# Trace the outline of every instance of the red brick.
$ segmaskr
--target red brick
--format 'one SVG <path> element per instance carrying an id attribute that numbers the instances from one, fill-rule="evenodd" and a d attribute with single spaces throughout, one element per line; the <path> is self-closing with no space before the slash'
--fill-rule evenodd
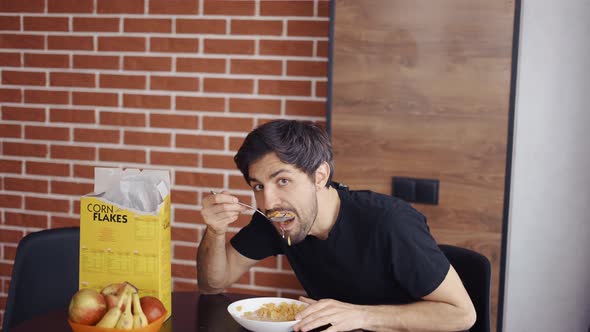
<path id="1" fill-rule="evenodd" d="M 119 27 L 120 23 L 119 18 L 88 17 L 73 17 L 73 31 L 94 32 L 119 32 Z"/>
<path id="2" fill-rule="evenodd" d="M 199 0 L 150 0 L 149 5 L 149 14 L 180 14 L 184 15 L 195 14 L 199 14 Z"/>
<path id="3" fill-rule="evenodd" d="M 209 15 L 245 15 L 255 15 L 255 1 L 239 0 L 232 1 L 214 0 L 204 0 L 204 14 Z"/>
<path id="4" fill-rule="evenodd" d="M 308 101 L 290 100 L 286 100 L 286 115 L 303 116 L 311 116 L 324 117 L 327 111 L 326 102 Z"/>
<path id="5" fill-rule="evenodd" d="M 70 176 L 70 168 L 69 164 L 51 163 L 26 161 L 26 173 L 29 174 L 39 175 L 62 176 Z"/>
<path id="6" fill-rule="evenodd" d="M 172 282 L 172 287 L 174 291 L 185 292 L 196 292 L 199 290 L 196 281 L 190 282 L 180 281 L 176 281 L 176 280 Z"/>
<path id="7" fill-rule="evenodd" d="M 69 132 L 69 128 L 58 127 L 40 126 L 25 126 L 25 138 L 33 140 L 49 140 L 68 141 L 70 138 Z"/>
<path id="8" fill-rule="evenodd" d="M 94 7 L 93 0 L 47 0 L 48 12 L 51 13 L 91 13 L 94 11 Z"/>
<path id="9" fill-rule="evenodd" d="M 207 116 L 203 116 L 203 129 L 206 130 L 229 131 L 238 132 L 248 132 L 252 130 L 254 125 L 252 118 L 215 117 Z"/>
<path id="10" fill-rule="evenodd" d="M 177 221 L 188 223 L 197 224 L 204 224 L 203 218 L 202 217 L 200 211 L 189 209 L 183 209 L 176 207 L 174 210 L 174 220 Z"/>
<path id="11" fill-rule="evenodd" d="M 322 17 L 329 17 L 330 15 L 330 0 L 319 0 L 318 3 L 318 9 L 317 16 Z"/>
<path id="12" fill-rule="evenodd" d="M 84 195 L 93 191 L 94 186 L 93 183 L 85 183 L 77 182 L 63 181 L 51 180 L 51 194 L 59 194 L 80 196 Z"/>
<path id="13" fill-rule="evenodd" d="M 80 73 L 64 72 L 51 72 L 50 75 L 50 85 L 53 86 L 79 87 L 95 87 L 95 74 Z"/>
<path id="14" fill-rule="evenodd" d="M 146 126 L 146 118 L 145 114 L 141 113 L 130 113 L 114 112 L 110 112 L 102 111 L 99 116 L 100 116 L 99 124 L 104 125 L 127 126 L 135 126 L 142 127 Z"/>
<path id="15" fill-rule="evenodd" d="M 22 204 L 22 199 L 20 196 L 3 194 L 0 193 L 0 207 L 9 208 L 21 208 Z M 6 234 L 2 234 L 8 231 L 6 230 L 2 230 L 4 231 L 0 232 L 0 237 L 2 237 L 6 236 Z"/>
<path id="16" fill-rule="evenodd" d="M 198 200 L 198 195 L 197 193 L 193 191 L 189 191 L 179 190 L 173 189 L 171 193 L 172 204 L 179 204 L 196 205 L 199 203 Z"/>
<path id="17" fill-rule="evenodd" d="M 5 102 L 21 102 L 22 97 L 21 90 L 19 89 L 6 89 L 0 88 L 0 101 Z"/>
<path id="18" fill-rule="evenodd" d="M 153 71 L 171 71 L 171 58 L 167 57 L 151 57 L 129 56 L 124 56 L 124 69 L 127 70 Z"/>
<path id="19" fill-rule="evenodd" d="M 41 108 L 15 107 L 7 106 L 2 106 L 2 120 L 21 121 L 31 121 L 44 122 L 46 117 L 45 116 L 45 110 Z"/>
<path id="20" fill-rule="evenodd" d="M 327 82 L 323 81 L 316 81 L 315 84 L 315 93 L 316 97 L 327 97 Z"/>
<path id="21" fill-rule="evenodd" d="M 51 216 L 51 224 L 53 228 L 72 227 L 79 227 L 80 225 L 80 219 L 78 218 L 63 217 L 55 216 Z"/>
<path id="22" fill-rule="evenodd" d="M 107 106 L 118 106 L 118 97 L 116 93 L 82 92 L 78 92 L 74 91 L 72 97 L 72 104 L 77 105 Z"/>
<path id="23" fill-rule="evenodd" d="M 242 176 L 235 175 L 231 175 L 229 178 L 229 187 L 230 189 L 241 190 L 250 190 L 253 189 L 249 187 Z"/>
<path id="24" fill-rule="evenodd" d="M 23 231 L 19 230 L 13 230 L 3 229 L 0 233 L 0 242 L 4 242 L 17 244 L 24 236 Z"/>
<path id="25" fill-rule="evenodd" d="M 95 114 L 94 110 L 70 109 L 61 109 L 51 108 L 49 114 L 50 122 L 80 123 L 92 124 L 96 122 L 95 118 Z"/>
<path id="26" fill-rule="evenodd" d="M 0 48 L 13 49 L 45 49 L 45 38 L 43 35 L 19 34 L 0 34 Z"/>
<path id="27" fill-rule="evenodd" d="M 282 35 L 283 29 L 283 21 L 257 20 L 241 20 L 235 19 L 231 21 L 231 35 L 271 35 L 278 36 Z"/>
<path id="28" fill-rule="evenodd" d="M 2 70 L 2 84 L 13 85 L 35 85 L 40 86 L 46 84 L 46 74 L 43 72 L 34 72 L 20 71 L 16 71 Z"/>
<path id="29" fill-rule="evenodd" d="M 296 56 L 313 56 L 313 41 L 275 40 L 260 40 L 260 47 L 259 51 L 261 55 L 273 55 Z"/>
<path id="30" fill-rule="evenodd" d="M 65 200 L 45 198 L 31 197 L 25 197 L 25 208 L 29 210 L 41 211 L 60 212 L 69 212 L 69 201 Z"/>
<path id="31" fill-rule="evenodd" d="M 261 60 L 239 59 L 231 59 L 231 74 L 242 74 L 265 75 L 282 75 L 282 61 L 278 60 Z"/>
<path id="32" fill-rule="evenodd" d="M 176 33 L 206 34 L 226 34 L 226 20 L 220 19 L 178 19 L 176 22 Z"/>
<path id="33" fill-rule="evenodd" d="M 47 157 L 47 144 L 37 144 L 19 143 L 3 142 L 2 145 L 3 155 L 25 156 L 40 157 L 44 158 Z"/>
<path id="34" fill-rule="evenodd" d="M 238 150 L 242 144 L 244 140 L 244 137 L 230 137 L 229 142 L 229 150 L 234 152 Z"/>
<path id="35" fill-rule="evenodd" d="M 123 106 L 127 108 L 155 109 L 169 109 L 171 104 L 171 97 L 168 95 L 144 95 L 128 94 L 124 94 L 123 99 Z"/>
<path id="36" fill-rule="evenodd" d="M 99 160 L 104 161 L 126 162 L 135 163 L 146 163 L 146 152 L 141 150 L 118 149 L 104 148 L 99 148 Z"/>
<path id="37" fill-rule="evenodd" d="M 73 171 L 73 176 L 76 178 L 83 178 L 94 179 L 94 171 L 95 167 L 94 166 L 84 165 L 76 165 L 75 163 Z"/>
<path id="38" fill-rule="evenodd" d="M 0 15 L 0 30 L 19 30 L 21 29 L 20 22 L 20 17 L 18 16 L 12 16 Z"/>
<path id="39" fill-rule="evenodd" d="M 180 227 L 176 225 L 172 227 L 171 232 L 171 237 L 174 242 L 178 241 L 196 243 L 200 238 L 199 233 L 200 233 L 198 229 Z"/>
<path id="40" fill-rule="evenodd" d="M 44 180 L 5 177 L 4 180 L 4 189 L 8 191 L 18 191 L 27 192 L 44 193 L 48 193 L 49 186 L 48 181 Z"/>
<path id="41" fill-rule="evenodd" d="M 187 77 L 165 76 L 151 76 L 150 81 L 150 90 L 159 90 L 182 91 L 199 91 L 199 79 L 195 77 Z"/>
<path id="42" fill-rule="evenodd" d="M 168 33 L 172 32 L 172 19 L 152 19 L 130 18 L 126 18 L 124 22 L 124 32 L 151 32 Z"/>
<path id="43" fill-rule="evenodd" d="M 122 51 L 137 52 L 141 52 L 146 50 L 146 39 L 143 37 L 98 37 L 98 51 Z"/>
<path id="44" fill-rule="evenodd" d="M 329 37 L 329 21 L 299 21 L 289 20 L 287 27 L 287 35 L 290 36 L 313 37 Z"/>
<path id="45" fill-rule="evenodd" d="M 211 39 L 205 39 L 204 44 L 204 52 L 211 54 L 245 54 L 254 55 L 254 48 L 255 44 L 253 40 Z"/>
<path id="46" fill-rule="evenodd" d="M 323 61 L 287 61 L 287 76 L 297 76 L 320 77 L 327 77 L 328 62 Z"/>
<path id="47" fill-rule="evenodd" d="M 40 54 L 26 53 L 24 55 L 24 65 L 27 67 L 32 67 L 55 68 L 69 68 L 69 56 L 64 54 L 48 54 L 44 53 Z"/>
<path id="48" fill-rule="evenodd" d="M 216 155 L 212 155 L 204 154 L 202 157 L 202 167 L 206 168 L 223 169 L 236 170 L 236 164 L 234 163 L 233 156 Z"/>
<path id="49" fill-rule="evenodd" d="M 47 41 L 48 49 L 59 50 L 94 50 L 94 44 L 92 36 L 75 36 L 67 35 L 61 36 L 49 35 Z"/>
<path id="50" fill-rule="evenodd" d="M 26 103 L 45 104 L 69 104 L 69 93 L 66 91 L 60 91 L 38 90 L 25 90 L 24 99 Z"/>
<path id="51" fill-rule="evenodd" d="M 173 256 L 175 259 L 194 260 L 197 254 L 197 247 L 195 246 L 191 246 L 175 244 L 173 250 Z M 195 286 L 196 288 L 196 283 Z"/>
<path id="52" fill-rule="evenodd" d="M 198 97 L 176 96 L 176 109 L 179 110 L 211 111 L 222 112 L 225 110 L 225 98 L 203 97 Z"/>
<path id="53" fill-rule="evenodd" d="M 226 60 L 218 58 L 213 59 L 211 58 L 177 58 L 176 63 L 176 72 L 188 72 L 211 73 L 225 73 L 226 65 Z"/>
<path id="54" fill-rule="evenodd" d="M 281 100 L 257 99 L 247 99 L 231 98 L 229 106 L 230 112 L 241 113 L 251 113 L 276 114 L 280 114 L 281 110 Z"/>
<path id="55" fill-rule="evenodd" d="M 9 138 L 20 138 L 22 137 L 21 130 L 21 126 L 19 125 L 5 124 L 0 123 L 0 137 Z M 0 184 L 1 186 L 1 182 L 0 180 Z"/>
<path id="56" fill-rule="evenodd" d="M 50 152 L 50 157 L 56 159 L 79 160 L 96 160 L 96 148 L 92 147 L 65 146 L 59 145 L 51 145 Z"/>
<path id="57" fill-rule="evenodd" d="M 196 267 L 193 265 L 187 265 L 175 263 L 172 263 L 172 277 L 186 278 L 189 279 L 196 280 Z"/>
<path id="58" fill-rule="evenodd" d="M 160 128 L 190 129 L 198 129 L 199 125 L 198 116 L 194 116 L 173 114 L 150 114 L 150 126 Z"/>
<path id="59" fill-rule="evenodd" d="M 224 149 L 224 138 L 221 136 L 194 135 L 182 134 L 176 134 L 176 147 L 186 148 L 203 149 L 220 150 Z"/>
<path id="60" fill-rule="evenodd" d="M 260 4 L 260 15 L 263 16 L 313 16 L 314 12 L 314 1 L 309 1 L 305 0 L 303 1 L 262 1 Z"/>
<path id="61" fill-rule="evenodd" d="M 318 57 L 328 57 L 329 55 L 329 42 L 325 41 L 317 41 L 316 54 L 314 54 Z"/>
<path id="62" fill-rule="evenodd" d="M 74 55 L 73 60 L 73 64 L 74 68 L 95 69 L 119 69 L 120 58 L 117 56 L 104 56 L 82 55 Z"/>
<path id="63" fill-rule="evenodd" d="M 237 284 L 235 284 L 230 287 L 226 289 L 227 292 L 253 295 L 257 297 L 278 297 L 279 295 L 278 290 L 272 290 L 256 289 L 246 288 L 244 287 L 249 287 L 248 285 L 244 286 L 241 286 Z"/>
<path id="64" fill-rule="evenodd" d="M 204 92 L 217 92 L 240 93 L 253 93 L 254 85 L 253 80 L 249 79 L 235 79 L 213 78 L 205 78 L 204 83 Z"/>
<path id="65" fill-rule="evenodd" d="M 45 0 L 29 0 L 25 1 L 21 0 L 2 0 L 0 3 L 0 12 L 26 13 L 36 12 L 37 13 L 43 13 L 45 9 Z"/>
<path id="66" fill-rule="evenodd" d="M 147 85 L 146 84 L 146 77 L 142 75 L 121 75 L 101 74 L 100 79 L 99 86 L 102 88 L 128 89 L 145 89 Z"/>
<path id="67" fill-rule="evenodd" d="M 23 20 L 23 26 L 25 31 L 69 31 L 69 19 L 66 17 L 29 17 L 25 16 Z"/>
<path id="68" fill-rule="evenodd" d="M 5 219 L 5 224 L 16 226 L 25 227 L 44 228 L 48 227 L 48 215 L 39 215 L 20 213 L 15 213 L 6 211 L 5 214 L 6 218 Z"/>
<path id="69" fill-rule="evenodd" d="M 171 134 L 167 133 L 141 132 L 137 131 L 124 131 L 124 145 L 143 145 L 154 146 L 171 147 Z"/>
<path id="70" fill-rule="evenodd" d="M 259 93 L 262 94 L 280 95 L 301 96 L 311 96 L 311 81 L 298 81 L 276 80 L 259 80 Z"/>
<path id="71" fill-rule="evenodd" d="M 13 53 L 1 52 L 0 55 L 0 66 L 7 67 L 9 66 L 14 67 L 20 67 L 21 65 L 21 58 L 20 53 Z"/>
<path id="72" fill-rule="evenodd" d="M 155 151 L 150 151 L 150 164 L 170 165 L 181 166 L 187 166 L 198 167 L 199 155 L 194 153 L 167 152 Z"/>
<path id="73" fill-rule="evenodd" d="M 202 173 L 196 172 L 190 172 L 176 171 L 175 176 L 175 185 L 184 185 L 198 187 L 215 187 L 219 188 L 223 187 L 223 175 L 221 174 Z"/>
<path id="74" fill-rule="evenodd" d="M 18 160 L 0 159 L 0 173 L 11 173 L 20 174 L 22 169 L 22 161 Z"/>
<path id="75" fill-rule="evenodd" d="M 96 129 L 82 128 L 74 128 L 74 141 L 79 142 L 85 142 L 108 143 L 119 143 L 120 139 L 120 134 L 119 130 Z"/>
<path id="76" fill-rule="evenodd" d="M 124 13 L 141 14 L 145 13 L 144 0 L 123 0 L 125 1 L 117 0 L 97 0 L 97 12 L 102 14 L 109 13 Z"/>
<path id="77" fill-rule="evenodd" d="M 150 50 L 154 52 L 171 52 L 175 53 L 190 52 L 198 52 L 199 48 L 199 44 L 197 39 L 191 38 L 162 38 L 159 37 L 155 38 L 151 38 L 150 45 Z"/>

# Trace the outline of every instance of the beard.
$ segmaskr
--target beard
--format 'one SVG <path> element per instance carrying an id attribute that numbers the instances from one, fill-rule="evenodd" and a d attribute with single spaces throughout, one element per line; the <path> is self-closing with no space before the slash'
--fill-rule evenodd
<path id="1" fill-rule="evenodd" d="M 292 222 L 298 223 L 291 230 L 284 232 L 285 240 L 286 242 L 290 236 L 291 244 L 296 244 L 302 242 L 310 232 L 318 216 L 318 209 L 317 194 L 314 190 L 308 197 L 311 198 L 306 202 L 304 209 L 298 210 L 294 209 L 290 210 L 296 214 L 296 218 Z M 279 227 L 279 232 L 281 232 L 280 225 Z"/>

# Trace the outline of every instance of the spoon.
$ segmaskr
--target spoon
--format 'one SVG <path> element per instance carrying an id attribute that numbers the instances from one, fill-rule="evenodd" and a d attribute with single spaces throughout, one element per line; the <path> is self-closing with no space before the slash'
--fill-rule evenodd
<path id="1" fill-rule="evenodd" d="M 274 222 L 283 222 L 287 220 L 291 219 L 291 217 L 287 217 L 287 214 L 284 213 L 280 216 L 269 218 L 265 213 L 258 209 L 254 207 L 244 203 L 238 201 L 238 204 L 251 209 L 259 213 L 265 217 L 267 219 Z M 218 193 L 212 190 L 209 192 L 213 195 L 217 195 Z"/>

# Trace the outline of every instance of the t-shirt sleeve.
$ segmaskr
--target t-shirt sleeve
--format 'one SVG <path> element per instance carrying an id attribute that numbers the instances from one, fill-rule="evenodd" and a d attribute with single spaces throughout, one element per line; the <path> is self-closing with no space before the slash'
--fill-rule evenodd
<path id="1" fill-rule="evenodd" d="M 282 254 L 280 246 L 277 242 L 278 235 L 276 231 L 269 221 L 255 213 L 250 223 L 241 229 L 230 241 L 231 245 L 241 254 L 251 259 L 260 260 L 273 255 Z"/>
<path id="2" fill-rule="evenodd" d="M 409 206 L 406 207 L 399 207 L 400 211 L 396 211 L 389 216 L 390 222 L 386 223 L 391 227 L 386 231 L 389 238 L 389 248 L 391 256 L 391 268 L 396 279 L 415 299 L 419 299 L 431 293 L 440 285 L 446 276 L 450 267 L 449 261 L 439 248 L 431 234 L 426 222 L 426 217 Z"/>

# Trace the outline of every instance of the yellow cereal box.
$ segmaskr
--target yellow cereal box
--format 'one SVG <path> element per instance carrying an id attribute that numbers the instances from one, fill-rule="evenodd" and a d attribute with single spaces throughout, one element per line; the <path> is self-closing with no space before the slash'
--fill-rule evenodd
<path id="1" fill-rule="evenodd" d="M 127 281 L 139 288 L 141 296 L 150 295 L 160 299 L 170 315 L 172 311 L 171 304 L 171 241 L 170 218 L 170 176 L 167 170 L 150 170 L 107 168 L 95 168 L 94 192 L 81 197 L 80 216 L 80 256 L 79 287 L 101 289 L 109 284 Z M 138 203 L 131 203 L 123 198 L 120 203 L 113 202 L 129 195 Z M 155 197 L 159 198 L 157 202 L 141 203 Z M 148 212 L 144 207 L 150 205 L 154 209 Z M 139 204 L 144 211 L 137 208 Z M 144 179 L 149 180 L 147 186 Z M 131 194 L 126 194 L 128 189 Z"/>

